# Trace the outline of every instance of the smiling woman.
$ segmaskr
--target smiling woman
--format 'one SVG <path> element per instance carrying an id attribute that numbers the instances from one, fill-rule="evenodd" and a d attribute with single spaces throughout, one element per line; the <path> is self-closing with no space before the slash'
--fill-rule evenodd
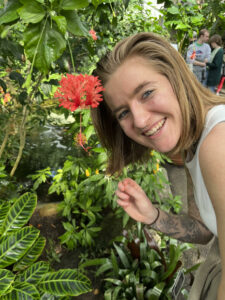
<path id="1" fill-rule="evenodd" d="M 187 66 L 180 54 L 163 38 L 151 33 L 140 33 L 120 41 L 110 53 L 99 62 L 94 74 L 98 76 L 105 89 L 103 93 L 104 99 L 96 109 L 92 109 L 93 122 L 99 136 L 101 143 L 109 152 L 108 173 L 120 172 L 124 166 L 144 159 L 150 148 L 172 156 L 182 153 L 187 169 L 188 186 L 194 185 L 194 195 L 188 195 L 188 215 L 173 215 L 155 207 L 140 186 L 129 177 L 119 183 L 116 193 L 118 203 L 130 217 L 181 241 L 206 244 L 214 236 L 215 240 L 210 257 L 200 269 L 189 297 L 190 300 L 222 300 L 225 293 L 225 276 L 221 276 L 221 268 L 225 275 L 225 220 L 224 216 L 225 212 L 225 161 L 224 157 L 225 149 L 225 99 L 215 95 L 201 85 Z M 212 271 L 215 264 L 215 276 L 207 277 L 208 272 Z M 221 264 L 218 248 L 218 239 L 221 256 Z"/>
<path id="2" fill-rule="evenodd" d="M 118 121 L 125 134 L 131 139 L 137 143 L 148 148 L 156 150 L 165 153 L 169 152 L 175 148 L 181 135 L 182 123 L 181 111 L 175 94 L 167 78 L 159 73 L 151 66 L 149 66 L 147 60 L 138 56 L 134 56 L 129 58 L 114 72 L 105 86 L 106 90 L 105 97 L 105 101 Z"/>

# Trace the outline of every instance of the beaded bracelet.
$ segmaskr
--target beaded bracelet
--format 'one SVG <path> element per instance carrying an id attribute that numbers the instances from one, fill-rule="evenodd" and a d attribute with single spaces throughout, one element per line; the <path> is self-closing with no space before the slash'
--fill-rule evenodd
<path id="1" fill-rule="evenodd" d="M 150 226 L 154 224 L 155 224 L 159 217 L 160 213 L 160 211 L 158 207 L 156 208 L 157 210 L 157 215 L 155 219 L 152 223 L 148 224 L 148 226 Z"/>

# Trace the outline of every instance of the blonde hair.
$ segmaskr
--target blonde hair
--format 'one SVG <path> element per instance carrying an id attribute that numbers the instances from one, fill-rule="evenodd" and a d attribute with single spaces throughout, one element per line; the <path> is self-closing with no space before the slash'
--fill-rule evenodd
<path id="1" fill-rule="evenodd" d="M 178 100 L 180 106 L 183 122 L 181 135 L 176 147 L 172 150 L 170 154 L 186 151 L 192 147 L 192 146 L 199 138 L 203 129 L 206 113 L 209 108 L 220 103 L 225 103 L 225 99 L 215 95 L 201 85 L 193 74 L 189 69 L 181 55 L 173 48 L 167 40 L 153 33 L 139 33 L 123 40 L 118 43 L 113 50 L 100 60 L 94 73 L 102 82 L 103 86 L 107 83 L 111 76 L 124 61 L 132 57 L 137 56 L 141 57 L 147 60 L 153 68 L 168 79 Z M 147 148 L 138 144 L 126 136 L 122 130 L 119 124 L 111 112 L 111 111 L 104 100 L 96 109 L 92 109 L 92 115 L 93 123 L 99 136 L 101 144 L 108 150 L 109 158 L 107 172 L 112 173 L 123 170 L 121 169 L 128 164 L 144 159 Z"/>

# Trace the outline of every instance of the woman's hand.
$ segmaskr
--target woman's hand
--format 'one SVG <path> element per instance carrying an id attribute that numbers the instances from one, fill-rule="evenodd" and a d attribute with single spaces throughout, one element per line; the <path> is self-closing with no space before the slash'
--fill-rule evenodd
<path id="1" fill-rule="evenodd" d="M 116 194 L 118 197 L 117 202 L 124 210 L 130 217 L 137 221 L 142 222 L 146 224 L 151 224 L 157 218 L 157 214 L 158 214 L 157 210 L 152 204 L 148 197 L 146 195 L 142 188 L 133 180 L 129 178 L 127 178 L 120 182 L 119 181 L 117 192 L 116 190 Z"/>

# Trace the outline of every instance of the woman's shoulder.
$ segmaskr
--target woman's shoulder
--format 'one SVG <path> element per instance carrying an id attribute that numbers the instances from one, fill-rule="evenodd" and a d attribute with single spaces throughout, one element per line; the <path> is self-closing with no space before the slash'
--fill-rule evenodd
<path id="1" fill-rule="evenodd" d="M 202 142 L 200 146 L 200 148 L 199 157 L 206 156 L 208 156 L 212 158 L 212 153 L 213 155 L 213 156 L 218 154 L 222 150 L 220 149 L 224 149 L 223 154 L 225 150 L 225 120 L 224 122 L 220 122 L 215 125 L 208 133 L 207 135 Z M 224 154 L 223 155 L 224 158 Z"/>
<path id="2" fill-rule="evenodd" d="M 198 146 L 199 148 L 211 141 L 211 140 L 214 136 L 218 134 L 218 129 L 219 131 L 222 127 L 224 131 L 224 140 L 225 138 L 225 104 L 219 104 L 221 105 L 216 105 L 209 109 L 207 113 L 205 122 L 204 126 Z"/>

